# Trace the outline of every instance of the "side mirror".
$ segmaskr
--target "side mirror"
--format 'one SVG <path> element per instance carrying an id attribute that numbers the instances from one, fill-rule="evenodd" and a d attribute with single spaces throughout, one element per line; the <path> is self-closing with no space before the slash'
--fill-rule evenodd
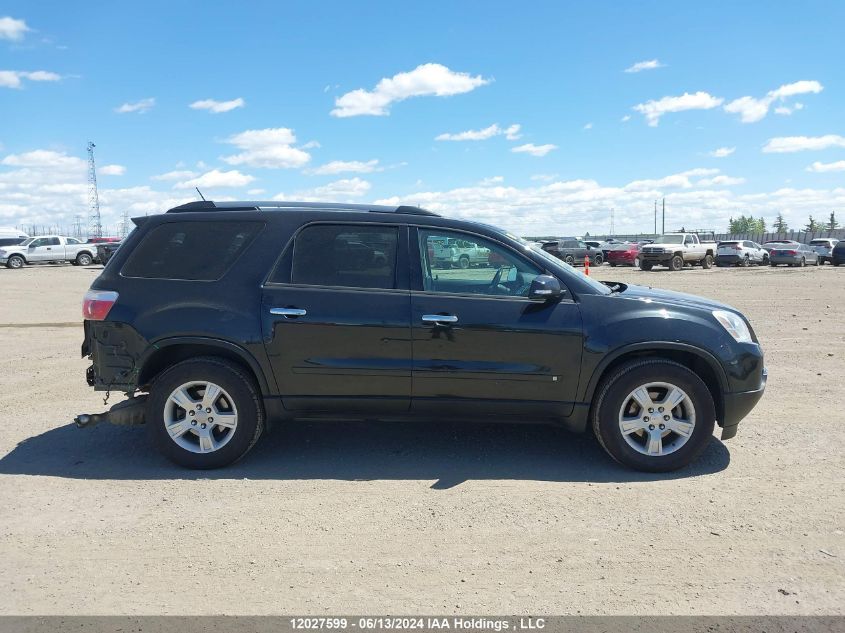
<path id="1" fill-rule="evenodd" d="M 557 278 L 549 275 L 538 275 L 531 283 L 528 295 L 528 298 L 533 301 L 548 301 L 552 299 L 559 298 L 563 293 L 560 283 Z"/>

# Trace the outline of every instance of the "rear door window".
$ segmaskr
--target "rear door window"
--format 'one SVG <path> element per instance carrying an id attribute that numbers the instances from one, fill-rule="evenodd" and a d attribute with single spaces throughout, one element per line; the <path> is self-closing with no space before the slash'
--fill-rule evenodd
<path id="1" fill-rule="evenodd" d="M 303 229 L 294 240 L 290 283 L 317 286 L 387 289 L 396 288 L 396 266 L 399 237 L 398 227 L 373 225 L 312 225 Z"/>
<path id="2" fill-rule="evenodd" d="M 215 281 L 223 276 L 264 226 L 262 221 L 220 221 L 166 222 L 152 229 L 135 248 L 120 273 L 126 277 L 203 281 Z"/>

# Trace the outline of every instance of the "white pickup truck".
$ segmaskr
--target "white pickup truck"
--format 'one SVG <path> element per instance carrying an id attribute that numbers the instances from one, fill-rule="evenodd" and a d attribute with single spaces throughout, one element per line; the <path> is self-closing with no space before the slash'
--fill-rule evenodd
<path id="1" fill-rule="evenodd" d="M 651 270 L 654 265 L 664 265 L 675 271 L 679 271 L 686 265 L 693 265 L 700 264 L 703 268 L 708 269 L 712 267 L 718 244 L 714 241 L 701 241 L 698 234 L 692 233 L 668 233 L 642 248 L 640 254 L 640 269 L 645 270 Z"/>
<path id="2" fill-rule="evenodd" d="M 29 238 L 17 245 L 0 247 L 0 264 L 12 269 L 22 268 L 26 264 L 45 262 L 70 262 L 74 265 L 86 266 L 93 263 L 96 251 L 96 245 L 85 243 L 78 239 L 72 237 L 56 236 L 39 236 Z"/>

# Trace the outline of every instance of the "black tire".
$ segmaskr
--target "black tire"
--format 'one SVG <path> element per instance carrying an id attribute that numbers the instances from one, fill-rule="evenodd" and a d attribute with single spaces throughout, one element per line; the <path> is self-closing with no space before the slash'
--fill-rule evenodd
<path id="1" fill-rule="evenodd" d="M 842 263 L 836 260 L 831 260 L 832 265 L 835 267 L 841 266 L 839 265 Z"/>
<path id="2" fill-rule="evenodd" d="M 639 268 L 641 264 L 641 260 L 639 257 L 635 257 L 635 258 L 632 265 L 637 268 Z"/>
<path id="3" fill-rule="evenodd" d="M 464 255 L 459 258 L 458 265 L 460 269 L 466 269 L 470 268 L 470 260 L 468 256 Z"/>
<path id="4" fill-rule="evenodd" d="M 678 271 L 682 270 L 684 266 L 684 261 L 681 255 L 676 255 L 672 257 L 669 263 L 670 270 L 674 271 Z"/>
<path id="5" fill-rule="evenodd" d="M 26 261 L 21 256 L 17 255 L 11 255 L 7 260 L 6 267 L 12 269 L 19 269 L 23 267 Z"/>
<path id="6" fill-rule="evenodd" d="M 651 271 L 653 267 L 653 264 L 649 262 L 642 261 L 640 264 L 640 269 L 644 271 Z"/>
<path id="7" fill-rule="evenodd" d="M 750 266 L 750 259 L 749 255 L 746 254 L 743 259 L 741 263 L 741 266 L 746 268 Z"/>
<path id="8" fill-rule="evenodd" d="M 88 266 L 93 263 L 93 259 L 91 255 L 83 252 L 78 254 L 74 262 L 76 265 L 83 266 Z"/>
<path id="9" fill-rule="evenodd" d="M 565 255 L 563 259 L 563 261 L 567 264 L 574 267 L 575 263 L 574 256 L 570 255 Z"/>
<path id="10" fill-rule="evenodd" d="M 771 262 L 770 261 L 770 266 L 773 267 L 777 267 L 778 264 Z"/>
<path id="11" fill-rule="evenodd" d="M 805 267 L 806 265 L 806 261 L 805 257 L 802 256 L 802 258 L 800 262 L 799 267 Z"/>
<path id="12" fill-rule="evenodd" d="M 199 357 L 175 364 L 157 377 L 152 385 L 146 411 L 146 427 L 153 442 L 161 453 L 171 461 L 183 467 L 195 469 L 211 469 L 226 466 L 242 458 L 256 443 L 263 431 L 265 414 L 259 390 L 253 378 L 241 367 L 227 360 L 215 357 Z M 238 414 L 237 425 L 230 440 L 217 450 L 207 453 L 193 453 L 179 446 L 172 440 L 165 427 L 163 415 L 165 405 L 171 393 L 181 385 L 190 381 L 210 381 L 220 386 L 230 395 Z"/>
<path id="13" fill-rule="evenodd" d="M 612 267 L 616 267 L 617 264 L 613 262 L 610 262 L 609 266 L 610 265 Z"/>
<path id="14" fill-rule="evenodd" d="M 716 417 L 714 401 L 705 383 L 690 369 L 674 361 L 656 358 L 630 361 L 612 371 L 600 384 L 593 401 L 592 416 L 592 425 L 596 438 L 608 454 L 620 463 L 633 469 L 650 472 L 668 472 L 684 467 L 696 460 L 705 449 L 712 436 Z M 693 431 L 686 443 L 672 453 L 659 456 L 648 456 L 637 451 L 627 443 L 620 429 L 618 416 L 626 398 L 636 387 L 653 382 L 666 382 L 681 388 L 688 396 L 694 408 L 696 421 Z"/>
<path id="15" fill-rule="evenodd" d="M 604 261 L 602 255 L 598 254 L 597 253 L 594 257 L 593 261 L 590 263 L 594 263 L 597 267 L 602 265 Z"/>
<path id="16" fill-rule="evenodd" d="M 703 269 L 708 269 L 712 268 L 714 260 L 712 255 L 708 254 L 700 261 L 701 265 Z"/>

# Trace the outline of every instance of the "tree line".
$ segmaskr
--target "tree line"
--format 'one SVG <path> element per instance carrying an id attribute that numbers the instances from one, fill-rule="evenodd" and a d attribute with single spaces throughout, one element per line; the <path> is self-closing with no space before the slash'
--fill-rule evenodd
<path id="1" fill-rule="evenodd" d="M 768 230 L 764 217 L 756 218 L 750 215 L 748 216 L 742 215 L 737 218 L 730 218 L 728 232 L 732 234 L 751 233 L 764 233 Z M 841 227 L 835 216 L 835 212 L 831 212 L 827 222 L 817 221 L 810 214 L 807 225 L 802 230 L 809 232 L 817 232 L 825 230 L 834 230 Z M 790 230 L 788 225 L 780 212 L 772 226 L 773 231 L 779 233 L 784 233 Z"/>

